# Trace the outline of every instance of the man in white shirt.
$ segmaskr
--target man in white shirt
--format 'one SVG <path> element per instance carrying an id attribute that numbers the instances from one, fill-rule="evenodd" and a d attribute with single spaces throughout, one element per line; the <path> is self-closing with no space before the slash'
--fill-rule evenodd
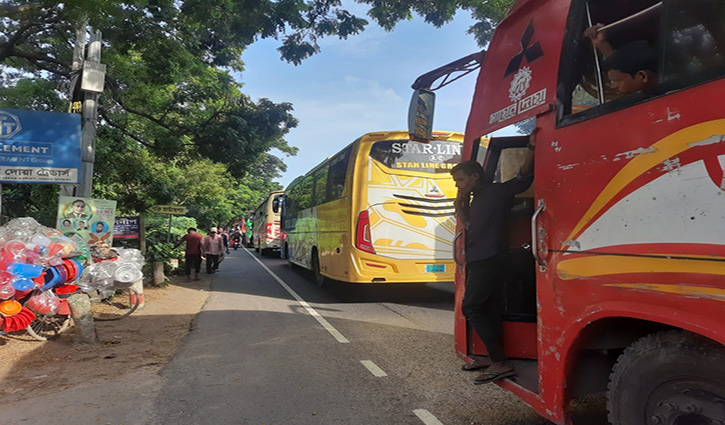
<path id="1" fill-rule="evenodd" d="M 224 245 L 222 237 L 218 233 L 216 227 L 212 227 L 208 235 L 202 240 L 202 255 L 206 257 L 206 262 L 207 274 L 213 274 L 219 269 L 219 257 L 224 251 Z"/>

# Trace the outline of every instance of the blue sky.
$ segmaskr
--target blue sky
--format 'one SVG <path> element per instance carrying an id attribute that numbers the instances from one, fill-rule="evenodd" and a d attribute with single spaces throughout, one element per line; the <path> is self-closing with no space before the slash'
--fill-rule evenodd
<path id="1" fill-rule="evenodd" d="M 387 32 L 371 22 L 362 34 L 343 40 L 330 37 L 320 41 L 321 52 L 296 66 L 280 60 L 276 49 L 281 42 L 274 40 L 262 40 L 254 44 L 244 52 L 245 71 L 235 77 L 244 84 L 243 91 L 255 100 L 264 97 L 276 102 L 291 102 L 294 107 L 293 114 L 301 123 L 286 136 L 288 143 L 301 149 L 297 156 L 291 157 L 282 156 L 289 169 L 279 181 L 284 186 L 365 133 L 377 131 L 406 129 L 408 103 L 412 93 L 411 84 L 419 75 L 479 50 L 472 36 L 465 33 L 473 22 L 467 12 L 459 12 L 454 20 L 440 29 L 425 23 L 421 18 L 399 23 L 392 32 Z M 471 101 L 475 82 L 475 74 L 470 74 L 437 92 L 434 127 L 438 130 L 463 131 Z M 362 6 L 354 4 L 347 8 L 360 16 L 365 15 Z"/>

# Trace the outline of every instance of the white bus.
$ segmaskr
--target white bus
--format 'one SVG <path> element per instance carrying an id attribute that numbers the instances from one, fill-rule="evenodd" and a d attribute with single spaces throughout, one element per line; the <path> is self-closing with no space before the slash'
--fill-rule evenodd
<path id="1" fill-rule="evenodd" d="M 253 212 L 253 235 L 252 244 L 257 252 L 264 256 L 268 256 L 274 251 L 279 251 L 281 246 L 280 217 L 281 204 L 284 193 L 283 191 L 275 191 L 270 193 L 267 197 Z"/>

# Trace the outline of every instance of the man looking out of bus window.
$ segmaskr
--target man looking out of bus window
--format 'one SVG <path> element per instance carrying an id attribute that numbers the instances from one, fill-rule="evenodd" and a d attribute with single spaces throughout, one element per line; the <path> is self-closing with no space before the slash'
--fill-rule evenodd
<path id="1" fill-rule="evenodd" d="M 533 172 L 535 139 L 532 133 L 528 146 L 529 152 L 516 177 L 503 183 L 484 182 L 484 172 L 482 166 L 475 161 L 467 161 L 459 164 L 450 171 L 458 189 L 458 196 L 455 202 L 456 214 L 464 226 L 466 234 L 466 274 L 465 293 L 462 305 L 462 312 L 486 346 L 490 361 L 481 361 L 468 365 L 464 365 L 463 370 L 475 370 L 487 368 L 473 380 L 475 384 L 483 384 L 515 375 L 514 367 L 505 356 L 503 348 L 502 322 L 504 287 L 504 283 L 500 276 L 502 247 L 505 247 L 505 217 L 511 206 L 515 195 L 523 192 L 533 183 Z"/>
<path id="2" fill-rule="evenodd" d="M 607 38 L 605 31 L 601 31 L 603 24 L 598 24 L 587 29 L 584 35 L 590 39 L 593 45 L 605 58 L 604 64 L 606 68 L 611 87 L 621 94 L 627 95 L 641 91 L 649 91 L 658 85 L 658 65 L 656 49 L 652 48 L 647 41 L 641 40 L 628 43 L 615 50 Z"/>

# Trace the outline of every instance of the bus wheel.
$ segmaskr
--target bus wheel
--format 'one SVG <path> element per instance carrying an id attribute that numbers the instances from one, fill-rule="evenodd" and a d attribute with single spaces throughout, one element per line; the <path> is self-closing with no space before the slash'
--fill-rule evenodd
<path id="1" fill-rule="evenodd" d="M 312 257 L 312 265 L 315 281 L 318 287 L 323 287 L 327 282 L 327 278 L 321 274 L 319 260 L 319 255 L 317 250 L 313 250 Z"/>
<path id="2" fill-rule="evenodd" d="M 610 376 L 608 388 L 608 404 L 609 420 L 612 425 L 639 425 L 646 424 L 691 425 L 725 424 L 725 351 L 723 347 L 705 338 L 685 331 L 669 330 L 645 336 L 627 348 L 617 361 Z"/>

